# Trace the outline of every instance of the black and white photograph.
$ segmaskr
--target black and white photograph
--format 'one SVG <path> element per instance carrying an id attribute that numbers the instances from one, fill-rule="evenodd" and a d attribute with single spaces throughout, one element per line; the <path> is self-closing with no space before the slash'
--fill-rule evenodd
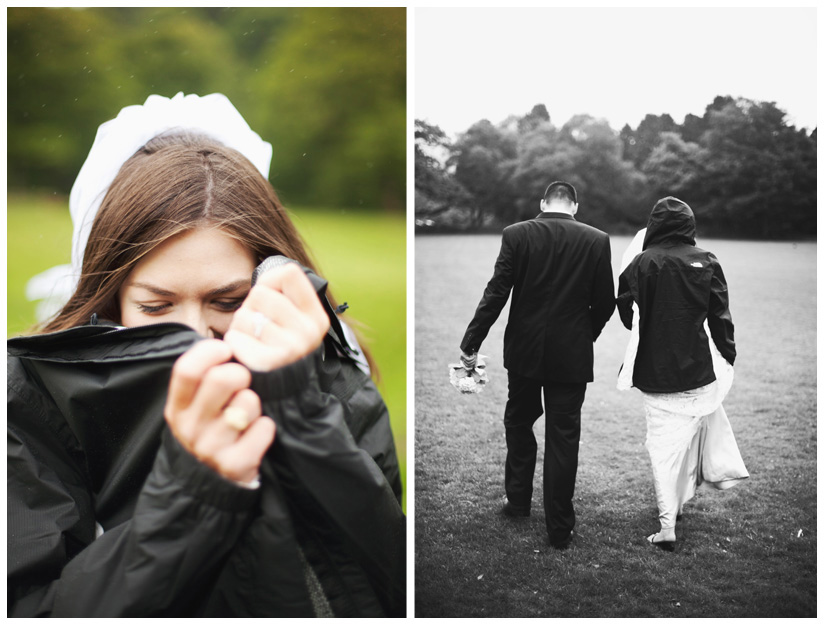
<path id="1" fill-rule="evenodd" d="M 415 617 L 816 617 L 817 584 L 816 164 L 817 12 L 815 8 L 420 8 L 415 11 L 415 516 Z"/>

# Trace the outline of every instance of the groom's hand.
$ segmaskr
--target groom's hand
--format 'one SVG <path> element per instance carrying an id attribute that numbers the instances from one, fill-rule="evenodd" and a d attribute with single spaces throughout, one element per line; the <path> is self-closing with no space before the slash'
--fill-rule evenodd
<path id="1" fill-rule="evenodd" d="M 462 351 L 460 359 L 462 364 L 466 370 L 471 371 L 475 369 L 477 364 L 477 353 L 467 354 Z"/>

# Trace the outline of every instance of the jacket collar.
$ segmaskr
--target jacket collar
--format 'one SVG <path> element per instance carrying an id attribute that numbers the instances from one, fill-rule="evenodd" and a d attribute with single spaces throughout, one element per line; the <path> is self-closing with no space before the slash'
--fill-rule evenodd
<path id="1" fill-rule="evenodd" d="M 551 211 L 546 212 L 542 211 L 535 219 L 550 219 L 554 218 L 563 219 L 575 220 L 574 216 L 567 213 Z"/>
<path id="2" fill-rule="evenodd" d="M 7 340 L 7 355 L 19 358 L 63 363 L 114 362 L 160 358 L 177 357 L 202 337 L 188 326 L 178 323 L 161 323 L 144 326 L 125 328 L 101 324 L 81 326 L 45 334 L 18 337 Z"/>

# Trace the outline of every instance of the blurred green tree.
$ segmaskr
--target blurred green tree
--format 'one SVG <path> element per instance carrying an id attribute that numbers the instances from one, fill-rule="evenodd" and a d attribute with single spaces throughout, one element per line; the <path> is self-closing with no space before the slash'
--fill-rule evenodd
<path id="1" fill-rule="evenodd" d="M 265 9 L 253 7 L 200 7 L 188 10 L 198 13 L 224 31 L 234 44 L 236 53 L 246 66 L 254 69 L 258 67 L 265 50 L 275 41 L 282 37 L 299 14 L 302 9 L 294 8 Z"/>
<path id="2" fill-rule="evenodd" d="M 94 139 L 97 127 L 127 105 L 141 103 L 152 93 L 170 97 L 178 92 L 204 94 L 215 92 L 226 94 L 255 130 L 274 145 L 272 180 L 290 201 L 335 206 L 404 208 L 406 175 L 406 14 L 404 8 L 169 8 L 127 7 L 83 9 L 55 8 L 8 8 L 8 171 L 10 188 L 44 187 L 67 193 Z"/>
<path id="3" fill-rule="evenodd" d="M 133 96 L 129 89 L 128 75 L 125 70 L 112 66 L 112 58 L 116 58 L 118 39 L 106 18 L 96 11 L 40 8 L 8 8 L 7 14 L 8 55 L 7 154 L 9 186 L 15 188 L 47 187 L 67 193 L 90 147 L 98 125 L 116 114 L 119 107 L 129 103 Z"/>
<path id="4" fill-rule="evenodd" d="M 9 55 L 8 144 L 10 186 L 20 188 L 45 187 L 67 193 L 91 146 L 98 126 L 103 122 L 114 117 L 122 107 L 143 102 L 152 92 L 170 97 L 179 91 L 204 94 L 220 90 L 232 97 L 237 81 L 233 49 L 229 38 L 211 23 L 201 18 L 197 10 L 132 8 L 100 9 L 78 9 L 21 8 L 8 10 Z"/>
<path id="5" fill-rule="evenodd" d="M 406 104 L 406 14 L 404 8 L 326 8 L 322 9 L 304 9 L 297 13 L 282 37 L 265 45 L 250 81 L 258 97 L 252 117 L 261 134 L 274 144 L 271 180 L 286 200 L 337 206 L 403 208 L 405 200 Z"/>
<path id="6" fill-rule="evenodd" d="M 238 96 L 241 78 L 237 71 L 242 65 L 236 53 L 234 43 L 227 30 L 210 21 L 199 9 L 155 8 L 128 13 L 129 21 L 118 20 L 120 9 L 108 9 L 105 15 L 111 20 L 123 23 L 118 29 L 120 36 L 119 56 L 110 61 L 110 66 L 128 74 L 133 87 L 131 91 L 138 91 L 134 103 L 145 101 L 147 96 L 154 93 L 170 97 L 180 92 L 204 95 L 215 92 L 225 93 L 236 107 L 243 108 L 243 102 Z"/>

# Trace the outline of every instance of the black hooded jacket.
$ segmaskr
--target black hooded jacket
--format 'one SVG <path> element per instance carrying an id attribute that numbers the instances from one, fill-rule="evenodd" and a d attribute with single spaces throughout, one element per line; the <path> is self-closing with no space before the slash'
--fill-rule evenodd
<path id="1" fill-rule="evenodd" d="M 733 365 L 736 356 L 733 325 L 729 309 L 727 284 L 720 264 L 713 254 L 695 246 L 695 218 L 689 206 L 676 198 L 668 197 L 658 201 L 650 215 L 642 253 L 636 256 L 619 277 L 617 307 L 623 323 L 629 330 L 632 326 L 632 304 L 636 302 L 639 312 L 639 342 L 632 383 L 641 390 L 650 393 L 672 393 L 698 388 L 716 380 L 704 324 L 707 319 L 712 339 L 724 358 Z"/>
<path id="2" fill-rule="evenodd" d="M 123 329 L 98 325 L 9 341 L 7 405 L 8 449 L 8 616 L 397 616 L 405 614 L 405 518 L 400 505 L 401 488 L 396 455 L 386 408 L 372 381 L 347 358 L 339 358 L 328 336 L 323 349 L 274 372 L 253 374 L 252 388 L 262 399 L 263 413 L 277 421 L 277 437 L 261 464 L 261 487 L 253 491 L 226 480 L 185 451 L 164 425 L 163 410 L 172 364 L 200 335 L 177 323 Z"/>

